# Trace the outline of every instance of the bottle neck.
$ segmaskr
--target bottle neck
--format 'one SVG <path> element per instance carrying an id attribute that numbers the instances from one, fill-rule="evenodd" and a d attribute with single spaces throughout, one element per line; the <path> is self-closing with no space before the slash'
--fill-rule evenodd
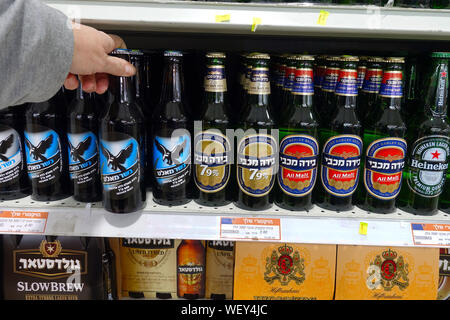
<path id="1" fill-rule="evenodd" d="M 161 95 L 161 103 L 170 102 L 181 102 L 183 98 L 182 96 L 183 90 L 182 66 L 178 59 L 172 58 L 168 58 L 166 64 L 164 71 L 163 80 L 163 85 Z"/>
<path id="2" fill-rule="evenodd" d="M 135 90 L 133 82 L 130 77 L 123 77 L 111 76 L 110 81 L 111 89 L 111 93 L 115 101 L 122 104 L 127 103 L 131 103 L 135 101 Z"/>
<path id="3" fill-rule="evenodd" d="M 433 63 L 433 72 L 431 76 L 427 94 L 425 106 L 426 110 L 430 112 L 432 116 L 437 117 L 447 117 L 447 104 L 449 83 L 448 76 L 448 60 L 444 59 L 441 59 Z"/>

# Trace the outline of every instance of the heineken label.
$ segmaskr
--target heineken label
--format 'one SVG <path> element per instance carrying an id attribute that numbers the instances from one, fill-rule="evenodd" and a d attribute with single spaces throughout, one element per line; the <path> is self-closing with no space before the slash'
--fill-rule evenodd
<path id="1" fill-rule="evenodd" d="M 382 81 L 380 87 L 379 95 L 383 97 L 388 97 L 401 98 L 403 95 L 403 76 L 402 71 L 385 71 L 383 74 Z"/>
<path id="2" fill-rule="evenodd" d="M 331 138 L 326 142 L 323 148 L 321 171 L 321 175 L 322 183 L 326 191 L 338 197 L 346 197 L 352 195 L 358 184 L 360 163 L 363 144 L 361 138 L 355 135 L 339 135 Z"/>
<path id="3" fill-rule="evenodd" d="M 273 137 L 269 135 L 258 134 L 244 137 L 238 144 L 237 159 L 237 177 L 239 188 L 245 193 L 251 196 L 258 197 L 267 195 L 273 187 L 274 183 L 277 163 L 276 158 L 278 150 L 277 149 L 277 143 Z"/>
<path id="4" fill-rule="evenodd" d="M 204 79 L 204 87 L 206 92 L 226 92 L 227 90 L 227 84 L 225 74 L 225 67 L 221 65 L 214 65 L 212 66 L 208 66 L 207 69 L 207 73 Z"/>
<path id="5" fill-rule="evenodd" d="M 358 89 L 361 89 L 363 85 L 364 80 L 366 75 L 367 67 L 363 65 L 359 66 L 358 65 L 357 74 L 357 85 Z"/>
<path id="6" fill-rule="evenodd" d="M 295 71 L 296 71 L 295 67 L 286 67 L 285 75 L 284 80 L 283 88 L 284 90 L 291 91 L 295 78 Z"/>
<path id="7" fill-rule="evenodd" d="M 395 198 L 400 191 L 402 179 L 402 173 L 404 168 L 407 145 L 405 140 L 400 138 L 385 138 L 376 140 L 369 145 L 366 154 L 364 176 L 364 183 L 367 191 L 375 197 L 384 200 L 389 200 Z"/>
<path id="8" fill-rule="evenodd" d="M 336 87 L 339 75 L 340 68 L 336 67 L 327 67 L 325 72 L 323 81 L 322 86 L 322 91 L 331 92 L 335 92 Z"/>
<path id="9" fill-rule="evenodd" d="M 251 72 L 250 80 L 248 86 L 248 94 L 270 94 L 271 90 L 270 91 L 269 73 L 269 69 L 267 68 L 253 68 Z M 283 77 L 283 82 L 284 80 L 284 75 Z"/>
<path id="10" fill-rule="evenodd" d="M 448 161 L 450 150 L 450 144 L 449 137 L 445 136 L 436 135 L 434 136 L 429 136 L 418 139 L 412 146 L 409 162 L 409 174 L 407 182 L 412 191 L 425 197 L 434 197 L 438 196 L 442 193 L 445 180 L 445 174 L 448 168 Z"/>
<path id="11" fill-rule="evenodd" d="M 280 143 L 280 169 L 278 173 L 278 183 L 281 188 L 286 194 L 299 197 L 309 194 L 312 190 L 315 184 L 317 175 L 318 157 L 319 149 L 317 140 L 314 137 L 305 135 L 291 135 L 284 137 Z"/>
<path id="12" fill-rule="evenodd" d="M 351 96 L 357 96 L 358 94 L 357 77 L 357 70 L 353 69 L 343 69 L 341 70 L 340 70 L 338 79 L 335 91 L 336 95 Z"/>
<path id="13" fill-rule="evenodd" d="M 292 94 L 299 95 L 313 95 L 314 93 L 313 73 L 313 69 L 311 68 L 300 68 L 302 69 L 297 69 L 295 73 L 295 80 L 292 89 Z"/>
<path id="14" fill-rule="evenodd" d="M 324 65 L 320 66 L 317 66 L 316 70 L 314 73 L 314 87 L 321 88 L 322 88 L 322 85 L 326 70 L 326 66 L 322 66 Z"/>
<path id="15" fill-rule="evenodd" d="M 381 69 L 368 69 L 365 76 L 363 84 L 362 89 L 363 92 L 374 93 L 379 93 L 381 84 L 383 77 L 383 70 Z"/>
<path id="16" fill-rule="evenodd" d="M 446 69 L 445 67 L 445 69 L 440 71 L 438 75 L 436 91 L 436 97 L 435 104 L 430 106 L 431 110 L 434 115 L 437 115 L 445 113 L 446 111 L 447 106 L 446 106 L 448 91 L 448 73 Z"/>
<path id="17" fill-rule="evenodd" d="M 209 193 L 220 191 L 227 185 L 230 175 L 230 163 L 232 158 L 231 153 L 231 145 L 227 137 L 216 130 L 208 130 L 197 134 L 194 138 L 195 183 L 201 191 Z"/>

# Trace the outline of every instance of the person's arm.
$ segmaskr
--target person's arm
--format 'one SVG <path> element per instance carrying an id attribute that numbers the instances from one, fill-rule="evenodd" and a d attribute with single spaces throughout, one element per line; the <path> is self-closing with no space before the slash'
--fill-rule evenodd
<path id="1" fill-rule="evenodd" d="M 121 76 L 129 76 L 135 73 L 134 67 L 123 59 L 107 56 L 113 49 L 124 45 L 123 40 L 116 36 L 111 36 L 90 27 L 71 23 L 63 13 L 44 4 L 38 0 L 0 0 L 0 108 L 21 104 L 27 102 L 41 102 L 49 99 L 64 85 L 69 89 L 75 89 L 78 85 L 77 74 L 83 82 L 83 87 L 86 91 L 103 93 L 107 88 L 108 83 L 106 73 Z"/>

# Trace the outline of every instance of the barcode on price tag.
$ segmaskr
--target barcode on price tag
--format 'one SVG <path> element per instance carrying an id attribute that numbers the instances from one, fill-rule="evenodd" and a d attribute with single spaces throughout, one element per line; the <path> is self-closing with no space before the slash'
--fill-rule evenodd
<path id="1" fill-rule="evenodd" d="M 435 224 L 431 223 L 427 224 L 419 223 L 411 223 L 413 241 L 415 245 L 424 245 L 444 247 L 450 247 L 450 224 Z"/>
<path id="2" fill-rule="evenodd" d="M 48 216 L 48 212 L 15 211 L 0 211 L 0 233 L 37 234 L 44 233 L 47 224 Z"/>
<path id="3" fill-rule="evenodd" d="M 241 217 L 237 218 L 225 217 L 220 217 L 220 238 L 223 239 L 242 240 L 246 239 L 259 240 L 281 240 L 281 224 L 280 219 L 274 218 L 265 218 Z"/>

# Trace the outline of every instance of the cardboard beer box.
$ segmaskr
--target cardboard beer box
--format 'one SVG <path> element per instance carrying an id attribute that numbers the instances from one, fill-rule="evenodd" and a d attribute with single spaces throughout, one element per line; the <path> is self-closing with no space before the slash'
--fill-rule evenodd
<path id="1" fill-rule="evenodd" d="M 450 250 L 447 248 L 440 248 L 439 269 L 439 274 L 438 293 L 437 300 L 450 300 Z"/>
<path id="2" fill-rule="evenodd" d="M 405 247 L 388 247 L 368 246 L 338 245 L 337 256 L 336 285 L 335 300 L 435 300 L 437 295 L 438 278 L 439 248 Z"/>
<path id="3" fill-rule="evenodd" d="M 335 276 L 336 245 L 297 244 L 291 243 L 237 242 L 235 249 L 234 300 L 301 300 L 305 299 L 318 300 L 333 300 Z"/>

